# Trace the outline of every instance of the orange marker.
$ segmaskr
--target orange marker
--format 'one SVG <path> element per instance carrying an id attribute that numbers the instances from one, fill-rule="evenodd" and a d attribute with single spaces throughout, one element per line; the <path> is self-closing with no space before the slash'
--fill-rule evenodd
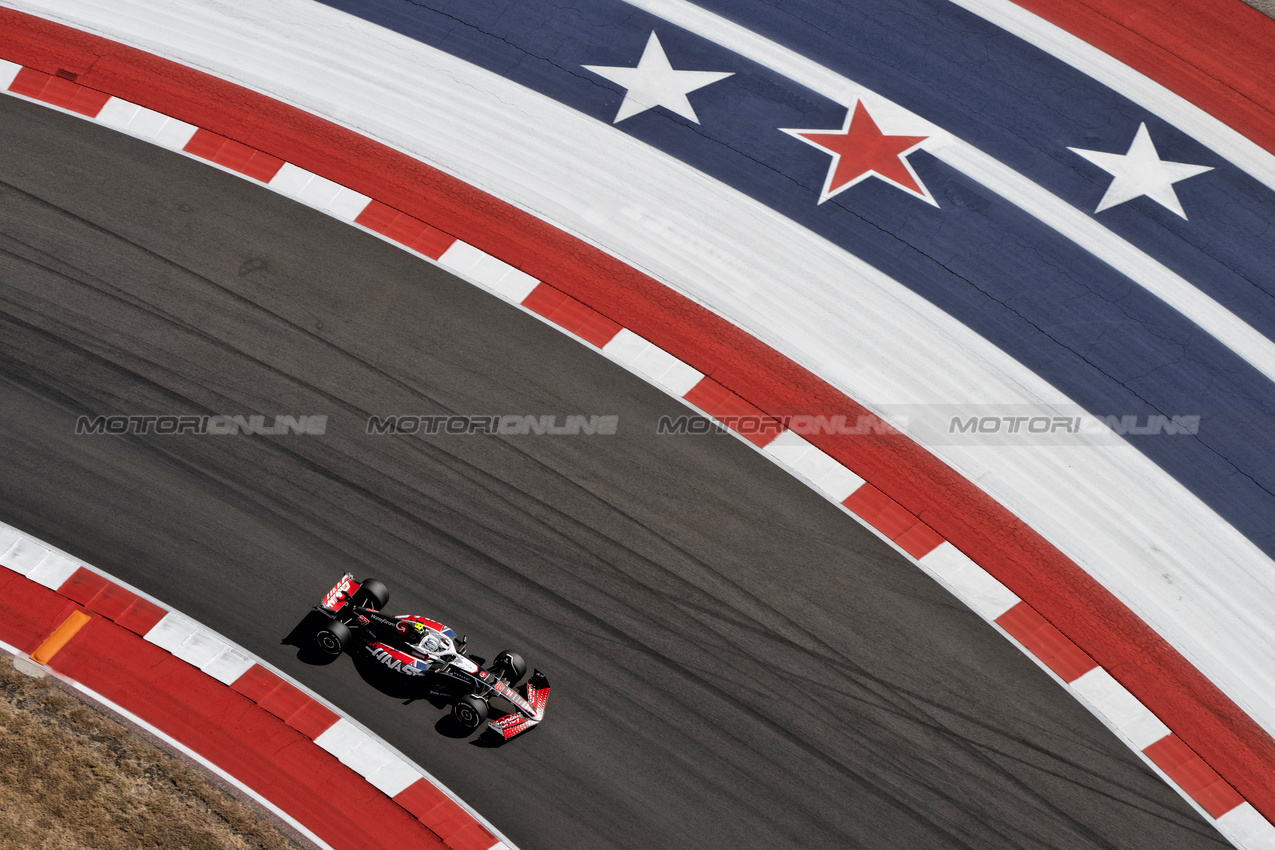
<path id="1" fill-rule="evenodd" d="M 66 618 L 30 656 L 32 660 L 41 665 L 46 665 L 84 625 L 90 621 L 91 617 L 81 611 L 75 611 Z"/>

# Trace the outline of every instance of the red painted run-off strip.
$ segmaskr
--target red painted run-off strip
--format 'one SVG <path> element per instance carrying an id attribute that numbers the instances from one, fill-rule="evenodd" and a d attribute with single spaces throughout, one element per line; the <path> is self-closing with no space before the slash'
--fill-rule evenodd
<path id="1" fill-rule="evenodd" d="M 184 744 L 291 815 L 333 847 L 370 848 L 413 846 L 442 848 L 446 845 L 411 815 L 320 748 L 309 744 L 309 738 L 254 703 L 189 665 L 106 620 L 96 618 L 50 662 L 50 667 L 119 705 Z"/>
<path id="2" fill-rule="evenodd" d="M 50 657 L 48 666 L 100 697 L 109 700 L 201 756 L 291 816 L 326 843 L 339 850 L 406 846 L 455 850 L 489 850 L 498 840 L 437 787 L 422 777 L 391 799 L 312 742 L 336 723 L 339 715 L 260 665 L 254 665 L 229 687 L 145 640 L 143 636 L 168 612 L 92 571 L 81 567 L 54 592 L 8 570 L 0 569 L 0 640 L 29 653 L 78 611 L 97 614 Z"/>
<path id="3" fill-rule="evenodd" d="M 414 818 L 317 746 L 300 746 L 308 739 L 241 695 L 102 616 L 96 616 L 49 662 L 51 667 L 165 732 L 275 803 L 336 848 L 405 846 L 399 842 L 412 841 L 423 847 L 444 847 L 442 842 Z M 0 569 L 0 640 L 29 652 L 80 606 L 60 593 L 46 589 L 16 574 Z M 361 837 L 351 844 L 349 836 Z"/>
<path id="4" fill-rule="evenodd" d="M 377 229 L 406 228 L 396 241 L 421 243 L 421 252 L 433 257 L 455 236 L 537 278 L 585 309 L 581 310 L 550 292 L 538 296 L 538 310 L 565 311 L 580 328 L 591 328 L 592 314 L 635 332 L 711 378 L 692 403 L 781 421 L 786 414 L 865 416 L 867 411 L 822 381 L 717 316 L 610 257 L 501 202 L 405 156 L 299 110 L 159 58 L 9 10 L 0 10 L 3 58 L 48 72 L 78 74 L 79 82 L 174 117 L 276 159 L 282 159 L 376 199 Z M 1083 654 L 1107 670 L 1266 816 L 1275 821 L 1275 741 L 1110 593 L 1009 512 L 904 436 L 884 434 L 870 437 L 819 434 L 810 441 L 865 479 L 871 487 L 847 506 L 888 535 L 924 552 L 936 537 L 949 541 L 1016 594 Z M 233 148 L 229 160 L 246 169 L 255 159 Z M 424 221 L 443 223 L 451 235 L 441 235 Z"/>

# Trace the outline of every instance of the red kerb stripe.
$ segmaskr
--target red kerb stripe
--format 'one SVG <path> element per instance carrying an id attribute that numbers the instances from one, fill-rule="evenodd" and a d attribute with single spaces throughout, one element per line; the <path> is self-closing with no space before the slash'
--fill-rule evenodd
<path id="1" fill-rule="evenodd" d="M 1020 601 L 995 622 L 1066 682 L 1072 682 L 1096 667 L 1095 662 L 1070 640 L 1026 603 Z"/>
<path id="2" fill-rule="evenodd" d="M 393 798 L 395 802 L 414 815 L 455 850 L 489 850 L 496 842 L 495 837 L 478 823 L 474 818 L 430 782 L 420 779 Z"/>
<path id="3" fill-rule="evenodd" d="M 454 237 L 392 207 L 373 199 L 356 219 L 355 223 L 381 234 L 417 252 L 436 260 L 456 241 Z"/>
<path id="4" fill-rule="evenodd" d="M 774 440 L 782 430 L 782 423 L 776 418 L 764 413 L 758 408 L 712 379 L 705 376 L 692 389 L 685 394 L 684 399 L 714 417 L 725 420 L 729 417 L 745 417 L 749 419 L 755 418 L 761 427 L 751 433 L 744 433 L 737 427 L 738 423 L 728 422 L 732 429 L 739 431 L 746 439 L 760 447 L 764 447 Z"/>
<path id="5" fill-rule="evenodd" d="M 24 67 L 19 71 L 10 87 L 10 91 L 35 99 L 90 117 L 96 117 L 110 98 L 110 95 L 78 84 L 69 79 Z"/>
<path id="6" fill-rule="evenodd" d="M 571 333 L 600 348 L 606 345 L 622 329 L 619 324 L 549 285 L 541 282 L 522 302 L 523 306 L 543 316 Z"/>
<path id="7" fill-rule="evenodd" d="M 1170 734 L 1146 748 L 1142 751 L 1184 791 L 1213 817 L 1217 818 L 1244 802 L 1243 797 L 1227 783 L 1176 735 Z"/>
<path id="8" fill-rule="evenodd" d="M 282 159 L 270 155 L 241 143 L 199 128 L 182 150 L 263 182 L 269 182 L 278 172 L 284 163 Z"/>

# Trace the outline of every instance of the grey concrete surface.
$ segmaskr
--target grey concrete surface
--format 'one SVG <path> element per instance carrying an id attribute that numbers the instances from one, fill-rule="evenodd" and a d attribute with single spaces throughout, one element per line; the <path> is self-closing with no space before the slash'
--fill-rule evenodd
<path id="1" fill-rule="evenodd" d="M 524 848 L 1181 848 L 1221 846 L 1220 837 L 1043 672 L 939 587 L 842 514 L 731 437 L 657 437 L 657 417 L 684 412 L 679 404 L 542 323 L 375 239 L 216 170 L 40 107 L 0 99 L 0 518 L 84 558 L 221 631 L 340 704 L 464 796 Z M 345 569 L 387 581 L 393 611 L 429 613 L 467 633 L 480 655 L 515 647 L 553 681 L 546 723 L 506 746 L 489 750 L 438 733 L 442 712 L 421 701 L 408 706 L 364 686 L 347 659 L 326 667 L 305 666 L 279 640 Z M 75 436 L 81 414 L 327 414 L 325 436 Z M 615 436 L 367 436 L 369 414 L 617 414 Z"/>
<path id="2" fill-rule="evenodd" d="M 1271 17 L 1275 17 L 1275 0 L 1244 0 L 1244 2 Z"/>

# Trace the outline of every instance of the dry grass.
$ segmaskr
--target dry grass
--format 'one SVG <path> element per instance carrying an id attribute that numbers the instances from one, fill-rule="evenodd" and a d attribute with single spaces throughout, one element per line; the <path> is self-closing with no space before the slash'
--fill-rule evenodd
<path id="1" fill-rule="evenodd" d="M 224 792 L 196 768 L 80 700 L 78 696 L 44 679 L 33 679 L 17 671 L 8 657 L 0 657 L 0 850 L 137 850 L 153 848 L 297 850 L 300 846 L 286 837 L 252 806 Z"/>

